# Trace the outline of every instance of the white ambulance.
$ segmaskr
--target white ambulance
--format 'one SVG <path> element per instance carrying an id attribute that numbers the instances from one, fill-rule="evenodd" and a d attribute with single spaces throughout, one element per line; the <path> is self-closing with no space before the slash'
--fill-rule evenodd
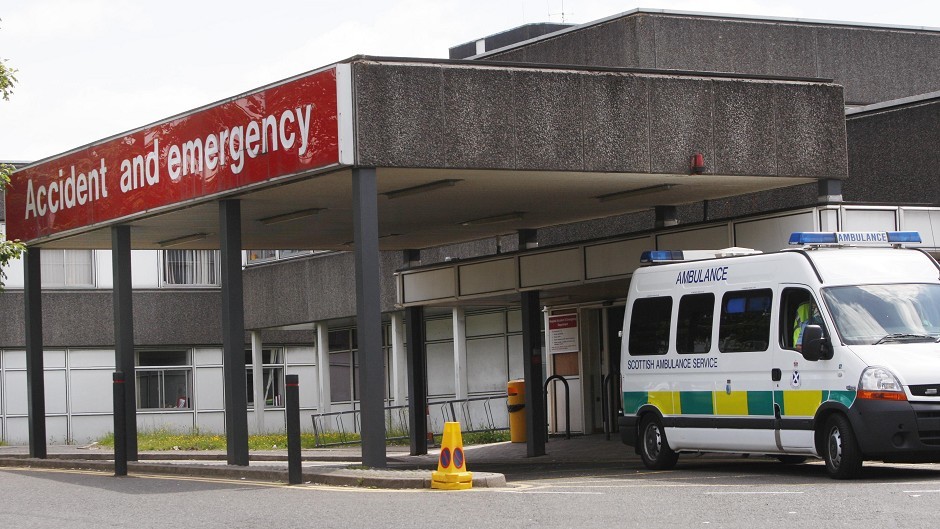
<path id="1" fill-rule="evenodd" d="M 623 333 L 621 376 L 624 415 L 619 419 L 622 441 L 635 447 L 648 469 L 671 469 L 681 452 L 718 452 L 774 455 L 784 463 L 800 463 L 811 457 L 821 457 L 831 478 L 848 479 L 859 474 L 864 459 L 897 462 L 940 462 L 940 302 L 940 265 L 927 252 L 902 246 L 921 242 L 917 232 L 804 232 L 791 235 L 791 249 L 766 254 L 737 247 L 719 251 L 654 251 L 643 253 L 645 265 L 634 273 L 629 289 Z"/>

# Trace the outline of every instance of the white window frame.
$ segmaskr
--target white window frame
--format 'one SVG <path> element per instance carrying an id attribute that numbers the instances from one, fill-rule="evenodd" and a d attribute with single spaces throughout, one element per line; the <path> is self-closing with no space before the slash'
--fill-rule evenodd
<path id="1" fill-rule="evenodd" d="M 219 250 L 161 250 L 159 261 L 159 283 L 162 288 L 204 288 L 217 287 L 221 285 L 221 258 Z M 196 252 L 192 263 L 184 263 L 183 266 L 194 266 L 197 261 L 197 257 L 207 255 L 213 255 L 214 262 L 211 267 L 211 272 L 203 272 L 214 276 L 214 281 L 198 281 L 176 283 L 168 281 L 167 273 L 169 264 L 168 259 L 168 252 Z"/>
<path id="2" fill-rule="evenodd" d="M 41 287 L 46 288 L 54 288 L 79 289 L 94 288 L 96 284 L 96 251 L 89 249 L 77 249 L 41 248 Z M 74 258 L 80 255 L 88 255 L 88 282 L 79 282 L 75 279 L 69 279 L 69 268 L 76 265 Z M 62 282 L 53 282 L 49 280 L 52 276 L 48 269 L 53 266 L 61 267 Z M 50 259 L 54 254 L 62 256 L 61 263 L 52 263 Z M 70 255 L 73 261 L 70 262 Z"/>

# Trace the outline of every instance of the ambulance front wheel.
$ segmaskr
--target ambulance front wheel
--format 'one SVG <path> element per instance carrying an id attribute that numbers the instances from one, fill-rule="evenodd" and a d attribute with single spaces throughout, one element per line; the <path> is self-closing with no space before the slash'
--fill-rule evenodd
<path id="1" fill-rule="evenodd" d="M 679 455 L 669 447 L 661 420 L 657 415 L 651 413 L 646 415 L 643 419 L 640 426 L 640 454 L 645 466 L 649 469 L 656 470 L 665 470 L 674 467 L 678 459 Z"/>
<path id="2" fill-rule="evenodd" d="M 862 455 L 856 440 L 855 435 L 847 418 L 843 415 L 835 414 L 826 421 L 824 443 L 822 451 L 829 476 L 835 479 L 852 479 L 860 473 L 863 461 Z"/>

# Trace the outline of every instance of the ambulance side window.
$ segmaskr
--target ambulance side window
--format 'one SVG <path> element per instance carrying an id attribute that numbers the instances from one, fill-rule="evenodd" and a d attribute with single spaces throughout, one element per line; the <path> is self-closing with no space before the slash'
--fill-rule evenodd
<path id="1" fill-rule="evenodd" d="M 768 349 L 770 337 L 770 320 L 772 293 L 770 289 L 727 292 L 722 300 L 719 330 L 719 351 L 724 352 L 749 352 L 764 351 Z"/>
<path id="2" fill-rule="evenodd" d="M 672 297 L 653 297 L 637 299 L 633 303 L 629 332 L 628 351 L 631 356 L 644 355 L 661 355 L 666 354 L 668 350 L 672 303 Z"/>
<path id="3" fill-rule="evenodd" d="M 805 304 L 815 302 L 809 291 L 803 288 L 788 287 L 782 291 L 780 303 L 780 343 L 782 348 L 789 349 L 796 349 L 796 340 L 799 335 L 798 330 L 805 315 L 801 315 L 801 307 Z"/>
<path id="4" fill-rule="evenodd" d="M 676 348 L 678 353 L 687 354 L 708 353 L 711 348 L 711 342 L 715 301 L 714 293 L 684 295 L 679 302 L 677 329 L 677 339 Z"/>

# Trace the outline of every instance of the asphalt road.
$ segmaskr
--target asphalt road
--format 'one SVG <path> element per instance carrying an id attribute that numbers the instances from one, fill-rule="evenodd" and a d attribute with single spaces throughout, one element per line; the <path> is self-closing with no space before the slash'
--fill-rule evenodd
<path id="1" fill-rule="evenodd" d="M 0 469 L 0 527 L 21 529 L 37 527 L 96 528 L 100 527 L 159 528 L 231 527 L 274 528 L 418 527 L 426 529 L 458 527 L 512 528 L 519 527 L 768 528 L 821 527 L 934 528 L 940 525 L 940 465 L 898 465 L 866 464 L 864 478 L 846 483 L 828 479 L 820 462 L 789 467 L 767 459 L 683 459 L 675 471 L 650 472 L 629 464 L 611 468 L 521 465 L 502 469 L 511 483 L 509 488 L 456 491 L 355 489 L 308 485 L 292 487 L 267 483 L 144 476 L 117 478 L 97 473 Z"/>

